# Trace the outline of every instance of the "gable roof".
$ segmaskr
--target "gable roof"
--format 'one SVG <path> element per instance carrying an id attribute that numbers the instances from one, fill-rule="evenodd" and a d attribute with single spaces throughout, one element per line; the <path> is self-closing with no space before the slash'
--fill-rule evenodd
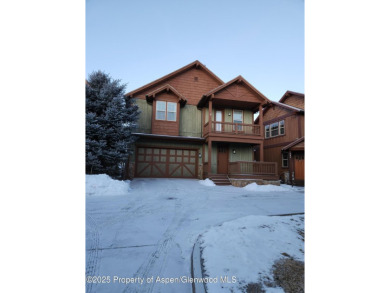
<path id="1" fill-rule="evenodd" d="M 226 88 L 232 84 L 237 82 L 238 83 L 244 83 L 251 90 L 264 99 L 266 103 L 272 102 L 269 99 L 259 91 L 245 79 L 240 75 L 228 82 L 223 84 L 208 92 L 203 95 L 201 99 L 198 103 L 198 108 L 202 107 L 211 96 L 217 93 Z"/>
<path id="2" fill-rule="evenodd" d="M 295 107 L 290 105 L 281 103 L 279 102 L 273 102 L 275 101 L 271 102 L 271 104 L 273 104 L 277 106 L 279 106 L 288 110 L 290 110 L 298 112 L 304 112 L 304 110 L 300 108 Z"/>
<path id="3" fill-rule="evenodd" d="M 287 110 L 296 112 L 297 113 L 304 113 L 304 110 L 293 106 L 287 105 L 289 104 L 285 104 L 278 102 L 272 101 L 268 104 L 267 104 L 265 108 L 264 107 L 263 115 L 273 106 L 277 106 L 283 108 Z"/>
<path id="4" fill-rule="evenodd" d="M 146 100 L 149 102 L 151 102 L 155 97 L 158 94 L 165 91 L 167 92 L 171 92 L 179 98 L 179 101 L 182 107 L 183 106 L 185 105 L 187 101 L 185 97 L 176 90 L 175 88 L 168 84 L 165 85 L 147 94 L 146 95 Z"/>
<path id="5" fill-rule="evenodd" d="M 304 98 L 304 94 L 296 92 L 290 91 L 286 91 L 286 92 L 279 101 L 279 103 L 284 103 L 285 100 L 289 97 L 293 95 L 299 96 Z"/>
<path id="6" fill-rule="evenodd" d="M 302 137 L 295 140 L 295 141 L 282 148 L 281 151 L 285 151 L 304 141 L 304 137 Z"/>
<path id="7" fill-rule="evenodd" d="M 194 67 L 198 68 L 202 68 L 205 72 L 219 83 L 223 84 L 224 82 L 217 76 L 198 60 L 195 60 L 195 61 L 175 71 L 160 78 L 141 87 L 127 93 L 127 94 L 124 95 L 131 98 L 138 93 L 156 85 L 171 78 L 180 74 L 185 71 Z"/>

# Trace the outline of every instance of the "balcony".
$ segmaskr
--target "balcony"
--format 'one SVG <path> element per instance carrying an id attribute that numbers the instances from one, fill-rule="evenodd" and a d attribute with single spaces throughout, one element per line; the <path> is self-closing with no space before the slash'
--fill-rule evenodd
<path id="1" fill-rule="evenodd" d="M 211 121 L 211 123 L 207 122 L 204 126 L 203 131 L 203 137 L 212 136 L 228 136 L 235 137 L 233 136 L 246 137 L 251 137 L 260 138 L 262 137 L 260 125 L 252 124 L 235 123 L 227 122 L 223 122 Z"/>

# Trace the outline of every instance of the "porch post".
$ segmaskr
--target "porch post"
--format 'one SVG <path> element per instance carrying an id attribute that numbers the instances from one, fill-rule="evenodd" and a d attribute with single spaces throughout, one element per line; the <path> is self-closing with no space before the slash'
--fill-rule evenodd
<path id="1" fill-rule="evenodd" d="M 209 104 L 209 133 L 211 133 L 212 129 L 212 101 L 210 97 Z"/>
<path id="2" fill-rule="evenodd" d="M 259 110 L 259 119 L 260 135 L 262 137 L 264 137 L 264 133 L 263 118 L 263 111 L 262 106 L 260 103 Z"/>
<path id="3" fill-rule="evenodd" d="M 211 171 L 211 165 L 212 159 L 211 161 L 212 146 L 212 142 L 210 138 L 209 137 L 208 144 L 208 171 L 207 169 L 208 173 L 209 178 L 210 177 Z"/>

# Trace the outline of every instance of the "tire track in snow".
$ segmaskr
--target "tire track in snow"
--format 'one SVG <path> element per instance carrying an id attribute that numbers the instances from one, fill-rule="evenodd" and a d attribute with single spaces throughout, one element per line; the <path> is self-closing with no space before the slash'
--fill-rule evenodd
<path id="1" fill-rule="evenodd" d="M 99 258 L 99 247 L 100 237 L 98 227 L 95 221 L 92 217 L 87 214 L 86 217 L 86 243 L 87 247 L 86 252 L 86 269 L 85 274 L 86 278 L 89 276 L 93 276 L 98 275 L 96 271 L 98 266 Z M 92 292 L 93 283 L 86 283 L 86 292 L 88 293 Z"/>
<path id="2" fill-rule="evenodd" d="M 152 293 L 155 283 L 146 283 L 146 278 L 154 276 L 161 276 L 163 271 L 165 270 L 165 266 L 167 259 L 168 253 L 172 245 L 173 240 L 177 232 L 177 230 L 184 221 L 185 219 L 185 214 L 182 210 L 182 205 L 181 201 L 177 200 L 175 204 L 175 214 L 169 226 L 163 234 L 156 246 L 156 250 L 152 252 L 144 263 L 140 267 L 134 275 L 134 277 L 139 277 L 144 279 L 144 283 L 142 285 L 138 284 L 130 284 L 124 289 L 123 293 L 137 292 L 138 293 Z M 168 196 L 173 196 L 177 194 L 178 189 L 172 189 L 168 191 Z"/>

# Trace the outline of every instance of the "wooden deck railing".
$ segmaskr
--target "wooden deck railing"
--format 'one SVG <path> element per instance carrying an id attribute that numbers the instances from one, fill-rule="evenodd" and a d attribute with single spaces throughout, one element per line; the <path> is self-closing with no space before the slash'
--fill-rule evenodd
<path id="1" fill-rule="evenodd" d="M 229 165 L 228 171 L 229 175 L 267 175 L 276 176 L 277 174 L 277 163 L 275 162 L 259 162 L 241 161 L 238 161 L 234 162 L 230 162 Z"/>
<path id="2" fill-rule="evenodd" d="M 211 125 L 208 121 L 204 126 L 203 132 L 205 136 L 211 132 L 212 133 L 230 134 L 241 135 L 261 135 L 260 129 L 260 125 L 252 124 L 235 123 L 227 122 L 221 122 L 211 121 Z"/>

